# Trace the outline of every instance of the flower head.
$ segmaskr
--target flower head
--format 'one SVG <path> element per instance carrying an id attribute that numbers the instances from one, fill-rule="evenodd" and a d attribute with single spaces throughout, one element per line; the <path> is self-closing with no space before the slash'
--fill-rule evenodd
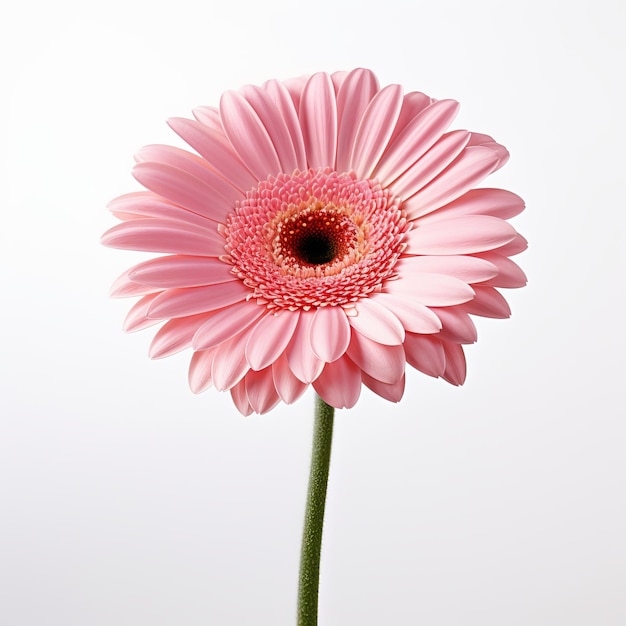
<path id="1" fill-rule="evenodd" d="M 510 191 L 473 187 L 506 162 L 509 153 L 489 136 L 461 130 L 446 132 L 459 106 L 454 100 L 435 100 L 417 91 L 404 94 L 397 84 L 381 88 L 373 72 L 361 68 L 348 73 L 324 74 L 283 82 L 275 80 L 222 95 L 219 108 L 199 107 L 193 119 L 172 118 L 170 125 L 198 154 L 165 145 L 147 146 L 139 152 L 133 175 L 147 189 L 116 198 L 109 207 L 122 222 L 103 235 L 104 245 L 167 254 L 131 267 L 113 286 L 114 296 L 140 296 L 124 323 L 128 332 L 164 322 L 151 343 L 150 354 L 155 359 L 192 347 L 189 381 L 194 393 L 212 387 L 229 392 L 241 413 L 266 412 L 280 401 L 294 402 L 311 384 L 326 403 L 338 408 L 354 406 L 363 384 L 385 399 L 398 402 L 404 393 L 406 363 L 427 374 L 458 385 L 465 381 L 465 362 L 462 345 L 476 341 L 476 331 L 470 316 L 509 317 L 509 307 L 496 288 L 524 286 L 525 275 L 509 257 L 526 248 L 526 242 L 506 220 L 523 211 L 523 201 Z"/>

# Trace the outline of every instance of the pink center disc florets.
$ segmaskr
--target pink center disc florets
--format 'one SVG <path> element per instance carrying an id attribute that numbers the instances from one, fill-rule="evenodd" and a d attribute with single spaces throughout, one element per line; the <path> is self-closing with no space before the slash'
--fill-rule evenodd
<path id="1" fill-rule="evenodd" d="M 329 168 L 279 176 L 263 181 L 241 201 L 227 219 L 225 230 L 227 261 L 233 264 L 235 274 L 252 290 L 251 297 L 271 308 L 305 309 L 333 305 L 349 307 L 359 299 L 379 289 L 384 281 L 394 277 L 394 267 L 405 246 L 402 242 L 409 227 L 399 202 L 375 180 L 358 180 L 353 173 L 337 173 Z"/>

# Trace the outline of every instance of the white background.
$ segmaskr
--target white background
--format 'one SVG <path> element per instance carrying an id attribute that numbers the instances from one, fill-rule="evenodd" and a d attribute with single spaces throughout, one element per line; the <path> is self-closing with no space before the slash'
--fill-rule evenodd
<path id="1" fill-rule="evenodd" d="M 140 257 L 99 246 L 99 235 L 116 222 L 104 208 L 110 198 L 139 188 L 130 175 L 133 153 L 145 143 L 179 143 L 163 121 L 170 116 L 188 116 L 195 105 L 216 103 L 225 89 L 317 71 L 372 67 L 382 81 L 463 103 L 454 127 L 489 133 L 511 150 L 511 162 L 486 183 L 514 190 L 525 198 L 528 210 L 513 222 L 531 243 L 519 260 L 529 276 L 529 287 L 506 294 L 514 310 L 511 320 L 479 320 L 479 343 L 468 348 L 469 375 L 465 386 L 458 389 L 410 370 L 404 401 L 391 405 L 365 391 L 355 409 L 337 414 L 323 554 L 320 625 L 527 626 L 626 625 L 626 420 L 624 408 L 624 302 L 626 259 L 624 185 L 624 5 L 618 0 L 500 2 L 487 0 L 424 2 L 311 2 L 142 2 L 70 3 L 15 3 L 3 12 L 0 37 L 1 130 L 0 521 L 0 623 L 7 626 L 294 625 L 299 548 L 311 435 L 312 394 L 262 417 L 241 418 L 225 393 L 190 394 L 185 378 L 189 352 L 156 362 L 145 356 L 153 330 L 124 336 L 120 322 L 132 302 L 107 299 L 111 280 Z"/>

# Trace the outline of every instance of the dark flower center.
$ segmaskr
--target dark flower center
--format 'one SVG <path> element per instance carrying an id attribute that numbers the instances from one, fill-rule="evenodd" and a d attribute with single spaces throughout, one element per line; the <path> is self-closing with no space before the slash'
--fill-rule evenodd
<path id="1" fill-rule="evenodd" d="M 292 216 L 280 227 L 280 246 L 284 255 L 293 258 L 298 265 L 305 266 L 324 265 L 344 256 L 355 243 L 355 228 L 351 221 L 337 211 L 326 207 L 314 206 Z"/>
<path id="2" fill-rule="evenodd" d="M 303 234 L 298 240 L 294 242 L 294 251 L 303 263 L 314 265 L 323 265 L 333 260 L 336 256 L 338 247 L 335 241 L 324 233 L 313 233 L 311 234 Z"/>

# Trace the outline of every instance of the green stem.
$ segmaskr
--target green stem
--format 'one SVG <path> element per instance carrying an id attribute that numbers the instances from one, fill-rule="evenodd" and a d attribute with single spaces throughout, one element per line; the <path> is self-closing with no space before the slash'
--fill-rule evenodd
<path id="1" fill-rule="evenodd" d="M 320 557 L 325 506 L 333 430 L 334 408 L 326 404 L 320 397 L 316 395 L 314 432 L 310 473 L 302 542 L 298 599 L 298 626 L 317 626 Z"/>

